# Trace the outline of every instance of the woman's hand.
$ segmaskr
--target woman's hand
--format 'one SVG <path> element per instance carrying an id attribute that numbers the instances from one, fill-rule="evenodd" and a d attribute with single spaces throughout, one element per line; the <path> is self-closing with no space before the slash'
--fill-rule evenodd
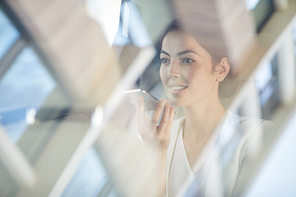
<path id="1" fill-rule="evenodd" d="M 143 97 L 140 97 L 139 100 L 137 109 L 138 121 L 138 130 L 145 144 L 147 144 L 153 148 L 160 151 L 166 151 L 168 148 L 170 142 L 171 130 L 171 126 L 172 124 L 175 111 L 173 106 L 171 106 L 169 101 L 162 98 L 152 116 L 151 120 L 149 119 L 145 113 L 144 106 L 144 101 Z M 159 121 L 162 111 L 163 110 L 164 110 L 161 121 L 159 125 L 157 125 Z"/>

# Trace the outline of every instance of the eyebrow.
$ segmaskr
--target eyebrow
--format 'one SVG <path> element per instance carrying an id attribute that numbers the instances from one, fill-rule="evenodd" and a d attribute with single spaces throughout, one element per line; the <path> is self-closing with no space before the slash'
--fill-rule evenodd
<path id="1" fill-rule="evenodd" d="M 187 53 L 193 53 L 197 55 L 198 55 L 195 51 L 191 50 L 186 50 L 181 52 L 180 52 L 176 55 L 179 56 L 180 56 Z M 170 55 L 166 52 L 163 50 L 161 50 L 161 53 L 163 53 L 169 56 L 170 58 Z"/>
<path id="2" fill-rule="evenodd" d="M 161 53 L 163 53 L 170 57 L 170 55 L 166 52 L 162 50 L 161 49 Z"/>
<path id="3" fill-rule="evenodd" d="M 198 55 L 195 51 L 191 50 L 187 50 L 180 52 L 176 55 L 178 56 L 188 53 L 193 53 L 197 55 Z"/>

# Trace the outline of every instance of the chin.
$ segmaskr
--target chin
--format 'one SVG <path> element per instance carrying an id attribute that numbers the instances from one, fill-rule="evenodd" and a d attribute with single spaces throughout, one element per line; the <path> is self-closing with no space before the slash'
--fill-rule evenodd
<path id="1" fill-rule="evenodd" d="M 186 105 L 187 104 L 183 101 L 181 101 L 183 100 L 179 98 L 175 98 L 171 96 L 169 98 L 170 103 L 176 107 L 185 107 Z"/>

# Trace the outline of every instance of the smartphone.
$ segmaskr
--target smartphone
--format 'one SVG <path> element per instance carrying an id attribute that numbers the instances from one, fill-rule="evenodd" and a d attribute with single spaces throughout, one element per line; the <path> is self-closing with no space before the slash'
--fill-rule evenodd
<path id="1" fill-rule="evenodd" d="M 158 99 L 146 91 L 144 90 L 138 89 L 134 89 L 136 90 L 131 90 L 122 92 L 129 101 L 133 103 L 133 104 L 137 106 L 139 97 L 142 96 L 144 99 L 144 104 L 145 112 L 153 111 L 157 108 L 159 101 Z"/>

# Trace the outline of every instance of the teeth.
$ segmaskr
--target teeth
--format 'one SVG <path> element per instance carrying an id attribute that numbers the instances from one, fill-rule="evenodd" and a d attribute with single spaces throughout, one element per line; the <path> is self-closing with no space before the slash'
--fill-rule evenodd
<path id="1" fill-rule="evenodd" d="M 174 86 L 176 87 L 171 87 L 172 90 L 178 90 L 187 88 L 187 85 L 186 87 L 184 86 Z"/>

